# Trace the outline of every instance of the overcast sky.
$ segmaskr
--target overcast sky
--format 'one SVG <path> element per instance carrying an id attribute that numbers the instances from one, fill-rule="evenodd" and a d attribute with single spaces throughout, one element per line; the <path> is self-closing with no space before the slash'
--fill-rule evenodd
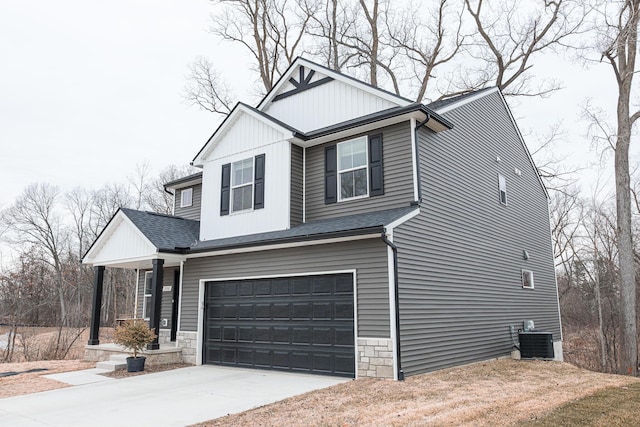
<path id="1" fill-rule="evenodd" d="M 157 170 L 169 164 L 187 164 L 219 124 L 219 117 L 186 104 L 181 95 L 189 65 L 197 55 L 209 56 L 234 87 L 240 100 L 254 104 L 256 100 L 250 96 L 255 78 L 248 70 L 247 58 L 238 47 L 220 43 L 208 32 L 211 3 L 206 0 L 147 0 L 102 2 L 81 0 L 34 1 L 2 0 L 0 4 L 0 180 L 3 184 L 0 194 L 0 207 L 10 204 L 28 183 L 45 181 L 57 185 L 64 191 L 80 186 L 98 188 L 108 182 L 122 182 L 133 173 L 136 164 L 147 160 Z M 548 100 L 528 99 L 515 103 L 514 111 L 524 135 L 561 119 L 568 134 L 566 140 L 556 149 L 582 167 L 597 157 L 585 136 L 586 124 L 578 119 L 579 105 L 589 96 L 598 104 L 615 112 L 615 88 L 611 71 L 604 66 L 583 70 L 571 61 L 549 57 L 535 62 L 536 74 L 558 78 L 567 88 Z M 581 173 L 585 183 L 597 173 L 595 168 Z"/>

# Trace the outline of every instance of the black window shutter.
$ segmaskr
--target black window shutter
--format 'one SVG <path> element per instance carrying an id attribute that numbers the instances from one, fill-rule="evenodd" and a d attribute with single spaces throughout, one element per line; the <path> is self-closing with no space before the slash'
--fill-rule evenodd
<path id="1" fill-rule="evenodd" d="M 264 208 L 264 188 L 265 166 L 265 154 L 255 156 L 254 183 L 254 209 L 259 209 Z"/>
<path id="2" fill-rule="evenodd" d="M 220 215 L 229 215 L 230 199 L 230 182 L 231 164 L 229 163 L 222 166 L 221 192 Z"/>
<path id="3" fill-rule="evenodd" d="M 378 196 L 384 194 L 383 154 L 382 140 L 382 134 L 369 135 L 369 165 L 370 193 L 369 191 L 370 196 Z"/>
<path id="4" fill-rule="evenodd" d="M 331 146 L 325 147 L 325 204 L 337 203 L 337 155 L 336 144 Z"/>

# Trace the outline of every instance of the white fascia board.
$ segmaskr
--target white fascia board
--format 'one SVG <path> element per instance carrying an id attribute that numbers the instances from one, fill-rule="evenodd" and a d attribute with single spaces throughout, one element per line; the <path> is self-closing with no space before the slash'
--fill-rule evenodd
<path id="1" fill-rule="evenodd" d="M 310 240 L 288 243 L 265 245 L 260 245 L 238 248 L 233 248 L 225 250 L 215 250 L 191 254 L 186 255 L 188 259 L 234 254 L 240 253 L 255 252 L 270 250 L 290 248 L 305 246 L 326 244 L 368 239 L 381 237 L 379 233 L 372 233 L 374 234 L 369 234 L 336 238 Z"/>
<path id="2" fill-rule="evenodd" d="M 404 106 L 410 104 L 411 102 L 393 94 L 382 90 L 362 82 L 356 79 L 348 77 L 342 74 L 320 66 L 303 58 L 298 57 L 290 66 L 286 73 L 281 76 L 276 85 L 263 99 L 258 106 L 257 109 L 262 111 L 271 102 L 274 97 L 278 95 L 281 87 L 286 84 L 300 65 L 319 73 L 357 88 L 378 97 L 386 100 L 400 106 Z"/>
<path id="3" fill-rule="evenodd" d="M 204 160 L 215 148 L 220 140 L 231 127 L 234 126 L 241 113 L 242 114 L 246 114 L 275 129 L 284 135 L 284 140 L 291 141 L 298 141 L 292 131 L 272 121 L 250 109 L 243 104 L 239 103 L 222 125 L 220 126 L 207 142 L 197 157 L 193 160 L 192 165 L 195 167 L 204 167 Z"/>
<path id="4" fill-rule="evenodd" d="M 393 232 L 394 229 L 399 226 L 420 214 L 422 208 L 416 207 L 416 209 L 412 211 L 400 218 L 390 223 L 385 227 L 388 235 L 392 236 Z"/>
<path id="5" fill-rule="evenodd" d="M 443 114 L 447 112 L 460 107 L 488 95 L 496 92 L 500 92 L 497 86 L 487 91 L 482 90 L 474 95 L 471 95 L 460 100 L 447 105 L 443 107 L 438 109 L 433 110 L 439 114 Z"/>
<path id="6" fill-rule="evenodd" d="M 339 131 L 328 135 L 297 143 L 301 146 L 307 148 L 355 135 L 372 131 L 395 124 L 408 121 L 414 118 L 418 121 L 424 120 L 425 116 L 424 114 L 416 111 L 407 113 L 381 120 Z"/>

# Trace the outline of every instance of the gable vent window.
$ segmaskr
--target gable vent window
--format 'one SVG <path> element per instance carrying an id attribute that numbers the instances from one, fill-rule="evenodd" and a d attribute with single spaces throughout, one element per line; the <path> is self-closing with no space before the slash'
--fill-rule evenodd
<path id="1" fill-rule="evenodd" d="M 498 173 L 499 193 L 499 199 L 501 204 L 506 205 L 507 205 L 507 191 L 506 180 L 504 176 L 499 174 Z"/>
<path id="2" fill-rule="evenodd" d="M 529 270 L 522 270 L 522 287 L 528 289 L 534 289 L 534 283 L 533 272 Z"/>
<path id="3" fill-rule="evenodd" d="M 346 200 L 375 196 L 384 194 L 383 183 L 382 152 L 382 134 L 361 137 L 329 146 L 325 148 L 325 203 L 328 204 Z"/>
<path id="4" fill-rule="evenodd" d="M 193 189 L 192 188 L 189 188 L 181 190 L 181 202 L 180 206 L 183 207 L 188 207 L 192 206 L 193 193 Z"/>
<path id="5" fill-rule="evenodd" d="M 221 194 L 220 215 L 228 215 L 230 213 L 264 208 L 265 155 L 262 154 L 257 156 L 226 164 L 222 166 Z"/>

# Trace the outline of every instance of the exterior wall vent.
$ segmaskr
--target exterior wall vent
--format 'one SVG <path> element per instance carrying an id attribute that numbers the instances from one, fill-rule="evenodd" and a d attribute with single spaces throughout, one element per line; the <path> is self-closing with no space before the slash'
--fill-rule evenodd
<path id="1" fill-rule="evenodd" d="M 546 332 L 521 332 L 519 335 L 521 359 L 533 359 L 537 358 L 546 359 L 554 359 L 554 355 L 553 338 L 552 333 Z"/>

